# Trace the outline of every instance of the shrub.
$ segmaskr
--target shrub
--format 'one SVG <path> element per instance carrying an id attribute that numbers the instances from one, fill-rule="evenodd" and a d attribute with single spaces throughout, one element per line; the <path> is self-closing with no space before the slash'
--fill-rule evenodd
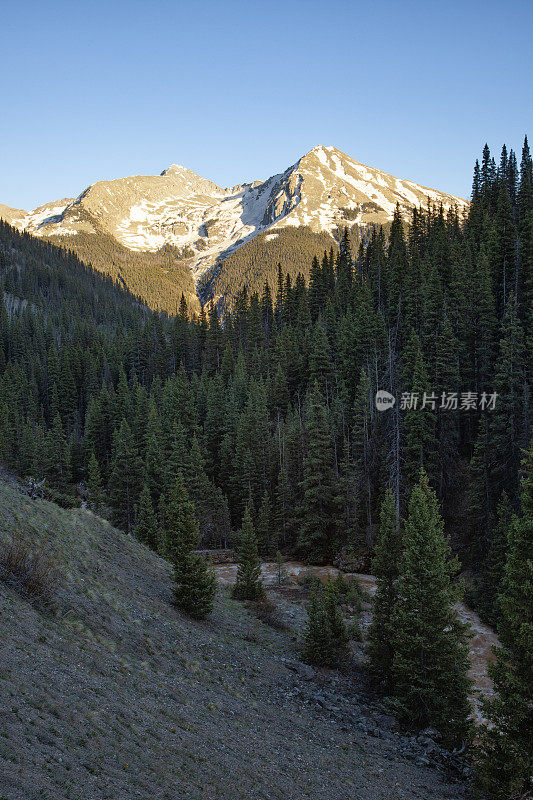
<path id="1" fill-rule="evenodd" d="M 81 499 L 77 496 L 61 492 L 60 492 L 50 487 L 46 487 L 44 491 L 44 498 L 50 502 L 56 503 L 56 504 L 65 509 L 81 508 Z"/>
<path id="2" fill-rule="evenodd" d="M 287 630 L 288 628 L 287 624 L 282 620 L 275 605 L 264 595 L 259 600 L 249 603 L 250 608 L 258 619 L 269 626 L 278 630 Z"/>
<path id="3" fill-rule="evenodd" d="M 3 546 L 0 551 L 0 579 L 6 584 L 11 586 L 21 594 L 32 600 L 50 601 L 56 592 L 60 583 L 61 577 L 55 557 L 47 551 L 44 545 L 33 546 L 22 534 L 13 532 L 9 543 Z"/>
<path id="4" fill-rule="evenodd" d="M 319 578 L 310 570 L 305 570 L 297 575 L 296 582 L 302 587 L 311 591 L 315 590 L 318 591 L 321 586 L 321 582 Z"/>

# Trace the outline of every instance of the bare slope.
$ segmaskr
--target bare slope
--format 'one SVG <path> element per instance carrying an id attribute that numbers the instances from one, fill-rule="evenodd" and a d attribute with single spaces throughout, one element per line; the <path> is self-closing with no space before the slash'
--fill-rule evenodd
<path id="1" fill-rule="evenodd" d="M 16 489 L 0 483 L 0 540 L 4 542 L 10 530 L 22 526 L 37 541 L 46 536 L 62 561 L 65 579 L 54 612 L 41 613 L 9 588 L 0 584 L 0 796 L 15 800 L 114 800 L 175 798 L 274 799 L 373 800 L 463 798 L 463 785 L 447 781 L 437 770 L 415 764 L 413 754 L 378 711 L 367 706 L 348 683 L 332 675 L 319 681 L 314 671 L 299 665 L 291 636 L 258 623 L 221 589 L 212 619 L 201 624 L 184 619 L 172 606 L 170 565 L 84 509 L 67 512 L 45 501 L 31 501 Z"/>

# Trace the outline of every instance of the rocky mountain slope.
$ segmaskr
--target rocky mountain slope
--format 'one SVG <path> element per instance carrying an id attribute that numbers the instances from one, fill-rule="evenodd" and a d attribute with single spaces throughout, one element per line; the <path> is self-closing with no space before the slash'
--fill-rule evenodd
<path id="1" fill-rule="evenodd" d="M 220 589 L 213 617 L 201 624 L 186 619 L 172 606 L 171 567 L 133 539 L 84 509 L 67 511 L 45 501 L 31 500 L 16 487 L 0 482 L 0 548 L 14 531 L 22 531 L 35 546 L 45 541 L 58 558 L 62 581 L 51 608 L 32 605 L 12 587 L 0 581 L 0 796 L 15 800 L 77 800 L 207 798 L 270 800 L 345 800 L 348 796 L 364 800 L 459 800 L 466 795 L 465 785 L 438 765 L 438 748 L 427 736 L 409 740 L 398 733 L 392 720 L 358 688 L 358 676 L 346 678 L 333 672 L 323 674 L 300 663 L 292 634 L 262 623 Z"/>
<path id="2" fill-rule="evenodd" d="M 345 224 L 362 232 L 371 224 L 384 224 L 391 220 L 397 203 L 405 217 L 413 206 L 442 203 L 446 211 L 455 206 L 461 214 L 468 205 L 464 200 L 393 176 L 360 163 L 333 147 L 317 146 L 284 171 L 265 180 L 245 183 L 224 189 L 181 166 L 174 164 L 157 176 L 135 176 L 109 181 L 100 181 L 86 188 L 77 198 L 51 202 L 29 213 L 0 205 L 0 216 L 18 228 L 78 250 L 81 242 L 87 248 L 86 238 L 109 237 L 116 247 L 132 253 L 155 253 L 170 247 L 175 260 L 184 262 L 205 298 L 213 294 L 210 285 L 211 277 L 216 277 L 221 263 L 243 246 L 260 236 L 265 244 L 276 239 L 288 228 L 304 229 L 307 235 L 326 235 L 314 242 L 318 251 L 326 241 L 331 244 Z"/>

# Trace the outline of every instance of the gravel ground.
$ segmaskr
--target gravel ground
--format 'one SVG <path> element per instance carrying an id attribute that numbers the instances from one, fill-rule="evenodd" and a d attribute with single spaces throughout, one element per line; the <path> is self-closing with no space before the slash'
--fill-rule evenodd
<path id="1" fill-rule="evenodd" d="M 22 530 L 37 542 L 45 539 L 60 559 L 63 581 L 53 608 L 36 608 L 9 586 L 0 583 L 0 800 L 134 800 L 218 798 L 226 800 L 390 800 L 412 798 L 457 800 L 468 796 L 466 784 L 434 765 L 428 754 L 435 749 L 432 740 L 401 738 L 393 721 L 365 697 L 354 676 L 318 672 L 300 663 L 293 634 L 259 622 L 221 587 L 212 617 L 202 624 L 185 619 L 173 606 L 170 566 L 134 540 L 84 509 L 65 511 L 45 501 L 31 501 L 14 487 L 0 483 L 0 547 L 13 529 Z"/>

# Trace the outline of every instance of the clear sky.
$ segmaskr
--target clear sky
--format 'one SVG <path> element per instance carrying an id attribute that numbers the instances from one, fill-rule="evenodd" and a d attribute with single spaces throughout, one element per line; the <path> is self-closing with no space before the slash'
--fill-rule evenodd
<path id="1" fill-rule="evenodd" d="M 0 118 L 0 203 L 30 209 L 48 200 L 77 195 L 91 182 L 134 174 L 156 174 L 175 161 L 224 186 L 269 176 L 286 168 L 316 144 L 335 145 L 358 160 L 401 177 L 462 196 L 469 196 L 473 163 L 486 140 L 497 155 L 503 142 L 520 150 L 525 132 L 533 139 L 533 1 L 427 0 L 320 0 L 188 0 L 94 0 L 4 1 L 0 3 L 0 60 L 2 71 Z"/>

